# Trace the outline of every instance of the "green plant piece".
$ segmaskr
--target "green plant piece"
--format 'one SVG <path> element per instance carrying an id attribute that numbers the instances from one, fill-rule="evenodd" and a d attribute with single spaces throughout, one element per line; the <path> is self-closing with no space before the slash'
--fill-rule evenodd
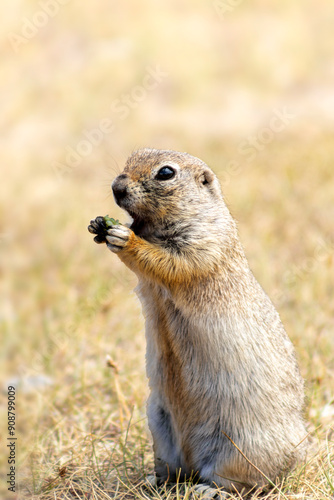
<path id="1" fill-rule="evenodd" d="M 107 227 L 111 227 L 117 225 L 121 225 L 121 224 L 118 219 L 116 219 L 112 218 L 107 215 L 103 217 L 103 218 Z"/>

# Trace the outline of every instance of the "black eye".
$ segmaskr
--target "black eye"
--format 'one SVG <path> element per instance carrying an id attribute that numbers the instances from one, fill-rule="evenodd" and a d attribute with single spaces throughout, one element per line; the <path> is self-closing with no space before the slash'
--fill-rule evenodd
<path id="1" fill-rule="evenodd" d="M 155 178 L 158 180 L 166 180 L 170 179 L 175 176 L 175 171 L 172 167 L 168 166 L 164 166 L 157 173 Z"/>

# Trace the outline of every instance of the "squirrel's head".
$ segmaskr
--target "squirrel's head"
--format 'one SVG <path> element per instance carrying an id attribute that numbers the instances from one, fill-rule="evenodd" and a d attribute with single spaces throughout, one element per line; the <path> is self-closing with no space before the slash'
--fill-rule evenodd
<path id="1" fill-rule="evenodd" d="M 218 208 L 222 203 L 222 196 L 218 180 L 210 168 L 201 160 L 186 153 L 151 149 L 142 149 L 134 152 L 128 159 L 124 171 L 112 182 L 112 188 L 115 200 L 119 206 L 127 211 L 134 220 L 136 224 L 143 223 L 158 225 L 162 223 L 167 224 L 176 220 L 196 218 L 206 218 L 209 207 Z"/>

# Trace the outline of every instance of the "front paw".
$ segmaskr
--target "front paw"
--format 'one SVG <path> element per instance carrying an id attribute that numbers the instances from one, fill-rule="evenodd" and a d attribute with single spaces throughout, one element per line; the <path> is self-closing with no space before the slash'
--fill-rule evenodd
<path id="1" fill-rule="evenodd" d="M 108 247 L 112 252 L 117 253 L 121 251 L 128 245 L 132 233 L 132 230 L 125 226 L 119 225 L 120 226 L 115 226 L 107 230 L 106 238 Z"/>
<path id="2" fill-rule="evenodd" d="M 100 216 L 99 216 L 92 220 L 91 219 L 88 229 L 89 232 L 96 235 L 93 240 L 97 243 L 106 243 L 107 229 L 106 223 L 105 222 L 104 217 Z"/>

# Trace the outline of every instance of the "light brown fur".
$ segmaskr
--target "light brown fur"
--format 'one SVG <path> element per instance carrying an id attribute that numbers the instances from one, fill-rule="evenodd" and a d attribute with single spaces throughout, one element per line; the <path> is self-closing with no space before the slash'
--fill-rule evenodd
<path id="1" fill-rule="evenodd" d="M 135 219 L 130 227 L 119 226 L 109 229 L 106 238 L 107 245 L 139 277 L 138 292 L 146 319 L 147 369 L 151 393 L 148 403 L 148 419 L 154 442 L 155 470 L 160 480 L 174 479 L 180 469 L 185 477 L 195 473 L 204 482 L 239 491 L 266 484 L 268 480 L 247 462 L 224 434 L 228 435 L 251 461 L 272 481 L 304 458 L 308 440 L 297 446 L 307 434 L 302 415 L 304 397 L 303 384 L 298 368 L 293 347 L 284 330 L 277 312 L 251 272 L 238 237 L 236 225 L 225 205 L 217 178 L 204 162 L 185 153 L 145 149 L 136 152 L 129 158 L 123 173 L 112 183 L 116 201 Z M 160 180 L 161 170 L 168 165 L 175 173 L 170 179 Z M 100 223 L 92 221 L 90 231 L 99 234 Z"/>

